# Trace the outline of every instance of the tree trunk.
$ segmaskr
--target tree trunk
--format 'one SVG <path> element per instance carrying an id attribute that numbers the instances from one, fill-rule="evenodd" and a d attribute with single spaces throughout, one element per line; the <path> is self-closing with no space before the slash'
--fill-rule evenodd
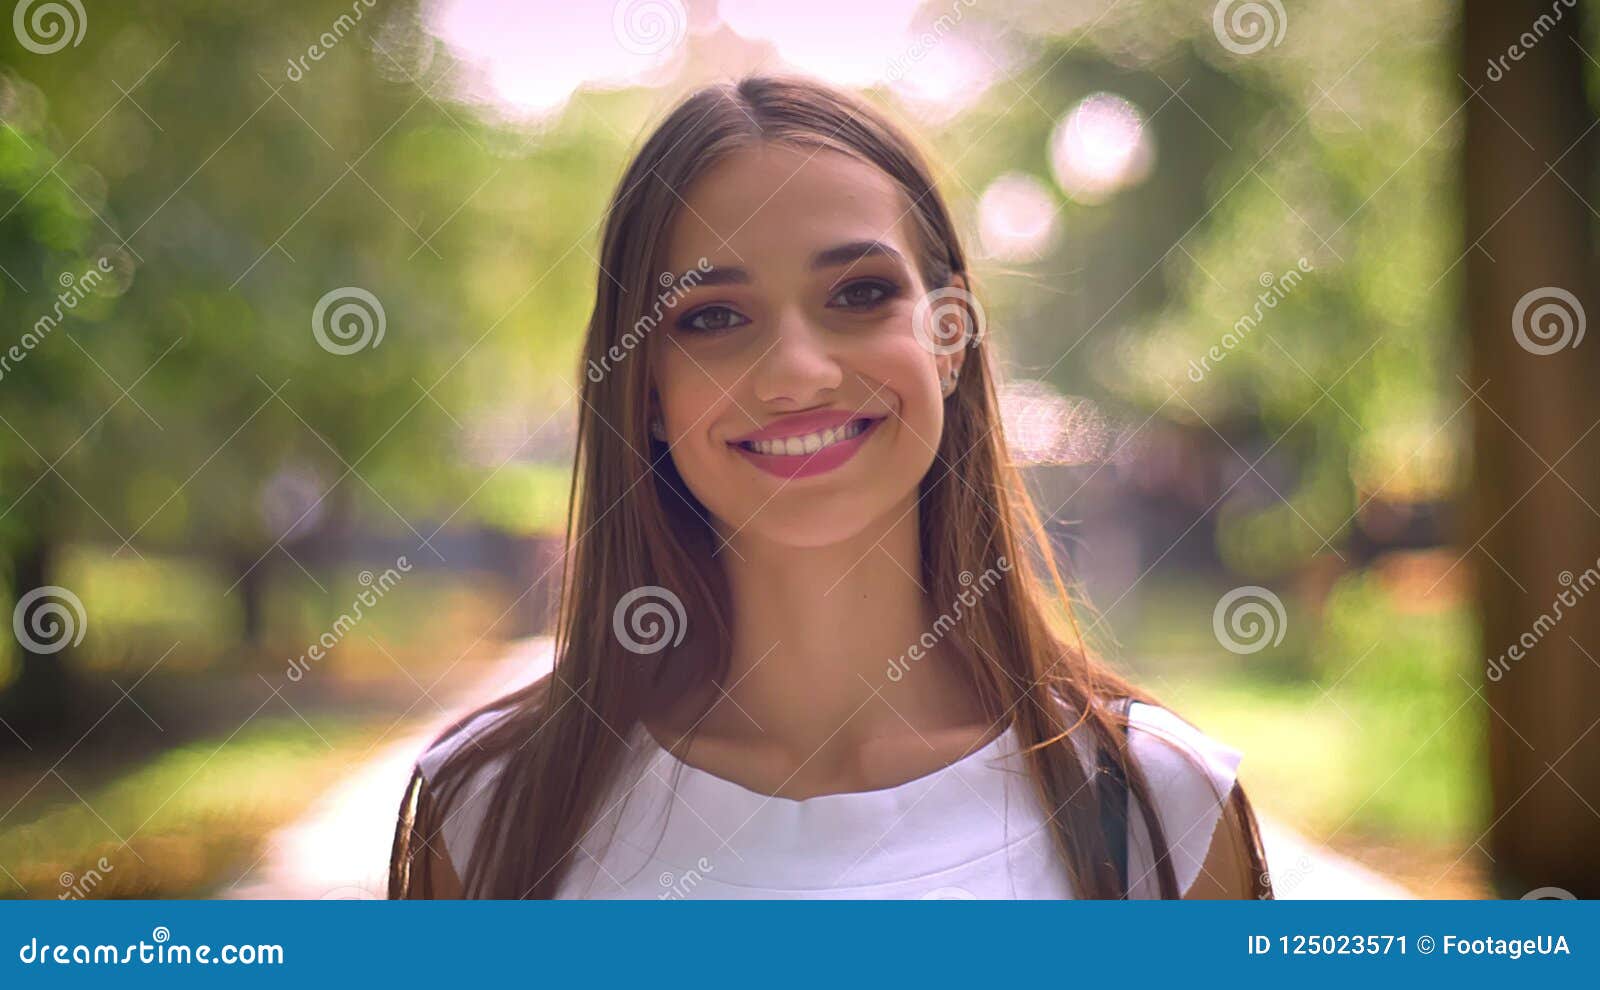
<path id="1" fill-rule="evenodd" d="M 1482 390 L 1472 402 L 1475 459 L 1463 564 L 1475 570 L 1482 620 L 1490 794 L 1488 848 L 1501 894 L 1513 897 L 1550 885 L 1590 899 L 1600 894 L 1600 636 L 1600 395 L 1600 340 L 1577 339 L 1599 313 L 1594 235 L 1595 118 L 1585 99 L 1579 10 L 1545 0 L 1470 0 L 1464 5 L 1463 62 L 1465 112 L 1465 314 L 1470 334 L 1469 387 Z"/>
<path id="2" fill-rule="evenodd" d="M 46 646 L 53 645 L 56 640 L 41 633 L 29 621 L 37 606 L 18 616 L 16 606 L 28 592 L 51 585 L 53 552 L 48 544 L 34 544 L 19 551 L 13 559 L 12 587 L 15 594 L 7 613 L 5 633 L 13 637 L 21 666 L 17 678 L 0 692 L 0 717 L 6 724 L 0 728 L 0 747 L 21 746 L 20 738 L 36 750 L 43 742 L 60 733 L 68 723 L 73 693 L 73 679 L 70 666 L 72 627 L 67 630 L 69 644 L 54 653 L 30 649 L 29 642 L 33 635 L 39 635 Z M 19 621 L 25 631 L 34 630 L 29 636 L 15 635 Z"/>

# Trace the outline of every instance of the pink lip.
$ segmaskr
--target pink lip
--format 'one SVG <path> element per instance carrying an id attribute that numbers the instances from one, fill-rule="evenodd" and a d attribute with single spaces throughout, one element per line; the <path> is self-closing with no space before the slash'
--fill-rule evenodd
<path id="1" fill-rule="evenodd" d="M 773 475 L 787 479 L 813 476 L 836 469 L 851 459 L 882 422 L 883 418 L 873 418 L 865 429 L 856 436 L 808 454 L 791 455 L 761 454 L 732 443 L 730 447 L 757 467 Z M 742 440 L 776 439 L 812 432 L 819 429 L 835 428 L 865 417 L 834 413 L 792 416 L 762 431 L 773 435 L 752 434 Z M 791 424 L 799 424 L 808 418 L 816 419 L 820 425 L 805 425 L 796 430 Z"/>

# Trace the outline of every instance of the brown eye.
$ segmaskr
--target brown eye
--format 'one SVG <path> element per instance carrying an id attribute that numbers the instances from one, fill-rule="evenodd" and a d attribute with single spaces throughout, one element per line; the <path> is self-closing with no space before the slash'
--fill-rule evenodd
<path id="1" fill-rule="evenodd" d="M 680 319 L 676 325 L 681 330 L 689 332 L 719 333 L 750 322 L 747 318 L 726 306 L 718 305 L 710 305 L 697 310 Z"/>
<path id="2" fill-rule="evenodd" d="M 878 280 L 859 280 L 848 285 L 837 292 L 829 301 L 828 305 L 832 307 L 853 308 L 861 309 L 870 308 L 893 297 L 897 292 L 897 288 L 891 284 Z"/>

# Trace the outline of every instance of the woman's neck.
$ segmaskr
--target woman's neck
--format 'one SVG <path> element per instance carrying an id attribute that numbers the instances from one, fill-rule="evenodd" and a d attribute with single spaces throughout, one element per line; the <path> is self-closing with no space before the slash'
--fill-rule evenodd
<path id="1" fill-rule="evenodd" d="M 891 680 L 889 667 L 932 632 L 937 613 L 920 581 L 919 512 L 911 498 L 849 539 L 823 547 L 796 549 L 743 531 L 719 555 L 729 580 L 734 625 L 730 674 L 698 731 L 727 739 L 748 739 L 825 764 L 846 764 L 869 742 L 913 734 L 944 735 L 981 726 L 983 718 L 965 672 L 965 663 L 942 637 L 905 675 Z"/>

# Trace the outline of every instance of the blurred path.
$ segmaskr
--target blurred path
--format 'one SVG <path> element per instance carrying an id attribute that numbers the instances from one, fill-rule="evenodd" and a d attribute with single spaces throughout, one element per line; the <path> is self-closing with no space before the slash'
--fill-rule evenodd
<path id="1" fill-rule="evenodd" d="M 320 797 L 300 820 L 278 831 L 269 841 L 268 850 L 240 882 L 215 893 L 218 898 L 339 899 L 383 898 L 386 894 L 388 857 L 399 803 L 415 759 L 439 730 L 475 706 L 530 682 L 550 669 L 552 642 L 547 636 L 518 641 L 482 680 L 457 698 L 455 706 L 423 727 L 386 743 L 361 769 Z M 1280 823 L 1263 816 L 1260 823 L 1274 885 L 1279 899 L 1390 899 L 1415 897 L 1410 891 L 1354 861 L 1319 846 Z"/>
<path id="2" fill-rule="evenodd" d="M 1419 896 L 1398 883 L 1354 861 L 1317 844 L 1283 824 L 1259 814 L 1263 840 L 1276 897 L 1283 900 L 1411 899 Z"/>
<path id="3" fill-rule="evenodd" d="M 213 897 L 231 899 L 361 899 L 386 897 L 388 861 L 400 802 L 416 758 L 439 731 L 478 705 L 532 682 L 550 669 L 552 641 L 548 636 L 516 641 L 485 677 L 450 701 L 445 713 L 438 713 L 421 728 L 393 736 L 356 772 L 319 797 L 300 819 L 275 833 L 258 863 L 235 885 L 213 892 Z"/>

